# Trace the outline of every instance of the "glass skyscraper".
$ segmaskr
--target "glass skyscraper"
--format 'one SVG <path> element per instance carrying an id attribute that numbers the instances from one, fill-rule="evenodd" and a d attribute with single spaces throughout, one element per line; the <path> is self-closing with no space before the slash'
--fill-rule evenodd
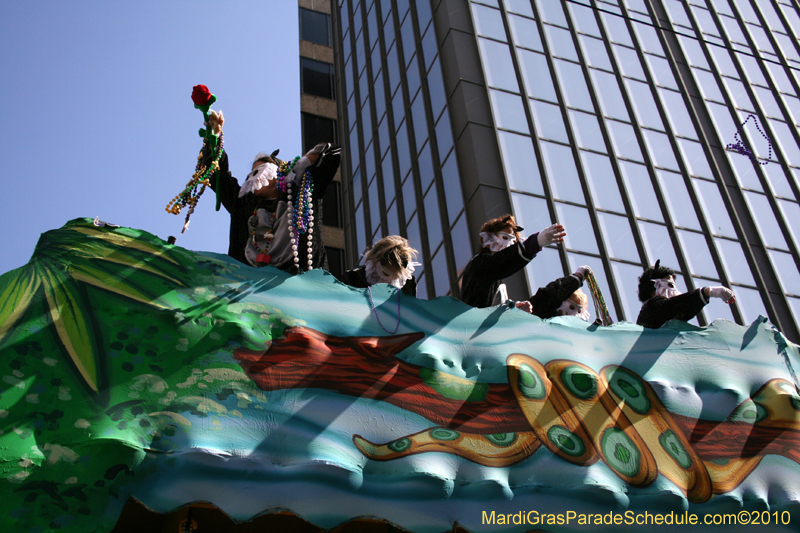
<path id="1" fill-rule="evenodd" d="M 520 300 L 548 282 L 586 263 L 593 268 L 613 317 L 634 322 L 640 306 L 636 296 L 637 276 L 657 259 L 678 272 L 682 291 L 713 284 L 732 287 L 738 300 L 729 306 L 714 298 L 694 323 L 702 325 L 721 317 L 747 325 L 762 313 L 792 340 L 800 341 L 800 69 L 800 17 L 798 4 L 790 0 L 416 0 L 334 0 L 330 8 L 338 140 L 346 149 L 341 173 L 346 266 L 356 266 L 365 248 L 386 234 L 403 234 L 422 254 L 420 297 L 458 295 L 459 276 L 478 247 L 478 230 L 485 220 L 512 211 L 529 234 L 559 221 L 569 232 L 563 247 L 546 247 L 521 274 L 506 280 L 511 296 Z"/>

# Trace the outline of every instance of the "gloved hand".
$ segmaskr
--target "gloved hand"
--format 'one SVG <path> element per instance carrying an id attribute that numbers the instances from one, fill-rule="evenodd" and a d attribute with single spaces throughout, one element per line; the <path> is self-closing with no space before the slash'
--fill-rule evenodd
<path id="1" fill-rule="evenodd" d="M 559 224 L 554 224 L 540 231 L 538 235 L 538 243 L 541 247 L 558 242 L 563 242 L 563 238 L 566 234 L 563 226 Z"/>
<path id="2" fill-rule="evenodd" d="M 530 301 L 520 301 L 515 304 L 516 308 L 524 311 L 528 313 L 532 313 L 533 307 L 532 309 L 532 305 Z"/>
<path id="3" fill-rule="evenodd" d="M 733 291 L 728 288 L 720 286 L 716 286 L 714 287 L 707 287 L 709 297 L 714 297 L 722 299 L 729 304 L 735 302 L 735 297 Z"/>
<path id="4" fill-rule="evenodd" d="M 574 274 L 580 278 L 581 282 L 583 282 L 588 274 L 593 273 L 592 268 L 587 265 L 583 265 L 585 266 L 578 267 Z"/>

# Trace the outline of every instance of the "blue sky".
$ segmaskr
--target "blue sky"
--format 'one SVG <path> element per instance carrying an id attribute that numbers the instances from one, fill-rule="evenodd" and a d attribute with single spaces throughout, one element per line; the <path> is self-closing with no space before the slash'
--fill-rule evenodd
<path id="1" fill-rule="evenodd" d="M 90 217 L 145 230 L 164 238 L 178 236 L 177 244 L 190 249 L 227 253 L 229 218 L 224 209 L 215 213 L 213 190 L 206 190 L 184 236 L 179 235 L 184 218 L 167 213 L 164 207 L 190 180 L 202 141 L 197 132 L 202 125 L 202 114 L 194 108 L 190 96 L 193 85 L 204 83 L 219 98 L 214 107 L 225 114 L 225 143 L 234 176 L 244 178 L 256 153 L 280 148 L 282 157 L 296 156 L 301 148 L 299 78 L 298 3 L 282 0 L 190 1 L 150 2 L 83 0 L 64 2 L 30 0 L 0 3 L 0 171 L 0 274 L 27 263 L 40 234 L 77 217 Z"/>

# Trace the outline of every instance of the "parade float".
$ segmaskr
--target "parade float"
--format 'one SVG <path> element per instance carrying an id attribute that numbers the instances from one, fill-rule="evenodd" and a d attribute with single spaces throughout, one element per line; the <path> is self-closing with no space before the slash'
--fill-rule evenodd
<path id="1" fill-rule="evenodd" d="M 354 290 L 320 269 L 293 276 L 272 267 L 252 268 L 223 255 L 189 251 L 143 231 L 78 219 L 42 235 L 29 264 L 0 276 L 0 517 L 3 531 L 113 531 L 128 501 L 156 515 L 211 507 L 234 523 L 290 516 L 316 531 L 358 521 L 364 526 L 387 523 L 409 531 L 580 531 L 590 522 L 595 530 L 616 531 L 648 514 L 669 517 L 676 524 L 732 515 L 768 524 L 768 531 L 796 531 L 800 516 L 800 400 L 797 387 L 798 349 L 763 317 L 746 327 L 720 320 L 704 328 L 674 321 L 655 331 L 623 322 L 605 328 L 570 316 L 547 320 L 504 306 L 477 310 L 449 297 L 418 301 L 386 285 Z M 180 527 L 203 526 L 195 517 Z"/>

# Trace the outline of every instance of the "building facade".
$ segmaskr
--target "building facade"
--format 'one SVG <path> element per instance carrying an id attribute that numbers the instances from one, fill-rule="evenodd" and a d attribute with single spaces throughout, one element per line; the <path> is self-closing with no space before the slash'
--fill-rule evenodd
<path id="1" fill-rule="evenodd" d="M 658 260 L 677 271 L 682 290 L 709 285 L 731 286 L 738 300 L 732 306 L 715 299 L 693 323 L 703 325 L 719 317 L 747 324 L 764 314 L 792 340 L 800 340 L 800 68 L 800 17 L 797 3 L 790 0 L 416 0 L 334 0 L 330 8 L 338 139 L 346 149 L 342 169 L 344 265 L 355 267 L 367 245 L 388 234 L 403 234 L 421 253 L 420 297 L 458 295 L 459 276 L 478 247 L 478 231 L 485 220 L 512 211 L 528 234 L 559 221 L 569 232 L 563 246 L 545 248 L 521 274 L 507 280 L 511 296 L 522 300 L 540 286 L 586 263 L 593 268 L 613 317 L 634 322 L 640 305 L 636 297 L 637 279 L 644 267 Z"/>
<path id="2" fill-rule="evenodd" d="M 321 142 L 338 142 L 337 99 L 336 86 L 334 82 L 334 56 L 331 20 L 331 1 L 300 0 L 299 5 L 301 116 L 302 149 L 304 152 Z M 341 196 L 341 171 L 329 187 L 323 200 L 323 210 L 321 224 L 330 271 L 337 275 L 342 272 L 345 264 L 345 245 Z"/>

